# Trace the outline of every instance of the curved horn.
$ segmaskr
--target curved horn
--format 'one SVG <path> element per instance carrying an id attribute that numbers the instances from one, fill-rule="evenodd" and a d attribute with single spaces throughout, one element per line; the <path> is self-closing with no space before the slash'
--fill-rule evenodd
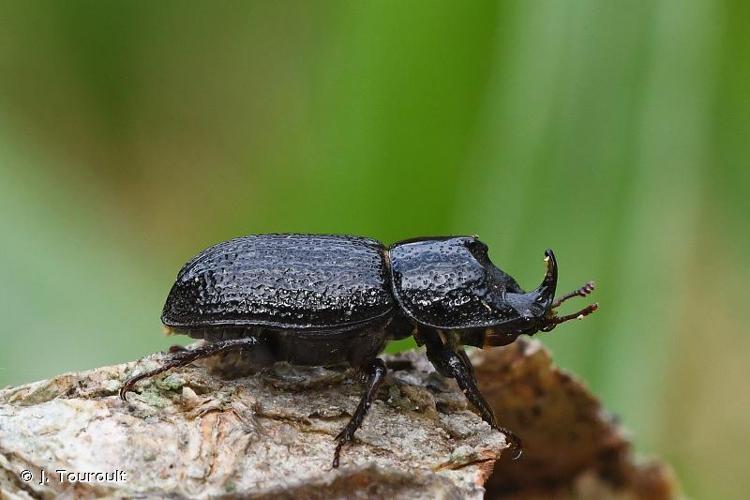
<path id="1" fill-rule="evenodd" d="M 558 268 L 555 256 L 551 249 L 547 249 L 545 252 L 545 261 L 547 265 L 547 270 L 543 280 L 539 287 L 534 291 L 542 298 L 540 302 L 551 305 L 553 301 L 558 279 Z"/>

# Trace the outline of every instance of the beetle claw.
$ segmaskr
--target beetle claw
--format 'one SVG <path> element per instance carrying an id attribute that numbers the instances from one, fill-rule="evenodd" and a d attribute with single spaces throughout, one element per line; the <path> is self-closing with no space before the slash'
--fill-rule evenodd
<path id="1" fill-rule="evenodd" d="M 342 447 L 343 447 L 344 441 L 339 441 L 336 447 L 334 452 L 334 456 L 332 464 L 332 468 L 338 468 L 339 466 L 340 455 Z"/>
<path id="2" fill-rule="evenodd" d="M 350 432 L 347 425 L 335 438 L 337 444 L 334 451 L 334 456 L 332 464 L 332 468 L 339 468 L 340 455 L 344 445 L 352 440 L 354 436 Z"/>
<path id="3" fill-rule="evenodd" d="M 523 453 L 523 447 L 522 440 L 515 434 L 507 429 L 500 427 L 499 429 L 506 437 L 509 442 L 509 446 L 508 448 L 512 453 L 511 460 L 516 461 L 522 457 Z"/>

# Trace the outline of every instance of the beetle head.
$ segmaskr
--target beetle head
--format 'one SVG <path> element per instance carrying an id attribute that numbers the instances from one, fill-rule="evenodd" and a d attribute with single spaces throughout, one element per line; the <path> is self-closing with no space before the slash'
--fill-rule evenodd
<path id="1" fill-rule="evenodd" d="M 514 341 L 518 336 L 523 334 L 532 335 L 540 331 L 549 332 L 559 324 L 574 319 L 580 319 L 592 313 L 598 308 L 598 304 L 594 303 L 573 314 L 558 316 L 556 309 L 561 304 L 572 297 L 579 296 L 585 297 L 594 290 L 594 283 L 590 282 L 576 290 L 554 299 L 558 276 L 558 266 L 553 252 L 549 248 L 545 253 L 546 273 L 542 282 L 535 290 L 525 293 L 516 293 L 506 292 L 500 297 L 496 297 L 496 302 L 501 301 L 509 319 L 500 324 L 487 330 L 485 346 L 495 346 L 506 345 Z"/>

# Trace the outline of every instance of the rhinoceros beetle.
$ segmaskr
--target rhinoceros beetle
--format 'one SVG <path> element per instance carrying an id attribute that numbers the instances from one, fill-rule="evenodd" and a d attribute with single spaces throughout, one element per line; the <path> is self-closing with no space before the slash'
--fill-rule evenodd
<path id="1" fill-rule="evenodd" d="M 256 358 L 313 366 L 348 364 L 363 371 L 367 379 L 365 391 L 349 422 L 338 435 L 332 467 L 338 467 L 341 448 L 353 439 L 386 376 L 386 365 L 378 357 L 388 341 L 413 336 L 418 344 L 426 347 L 426 355 L 441 375 L 454 379 L 485 421 L 508 436 L 518 457 L 521 451 L 521 441 L 497 422 L 491 408 L 478 390 L 472 366 L 462 346 L 488 347 L 507 345 L 523 334 L 550 331 L 559 324 L 595 312 L 597 304 L 590 305 L 573 314 L 558 316 L 555 309 L 570 297 L 587 295 L 594 289 L 591 282 L 574 291 L 554 299 L 559 270 L 552 250 L 545 251 L 546 273 L 540 286 L 529 292 L 524 291 L 512 277 L 493 265 L 488 256 L 488 247 L 475 236 L 426 237 L 400 241 L 388 247 L 373 239 L 350 236 L 290 234 L 267 234 L 234 238 L 206 249 L 183 266 L 167 298 L 161 319 L 168 330 L 207 341 L 194 349 L 173 349 L 159 368 L 129 378 L 119 392 L 123 399 L 138 381 L 198 359 L 234 350 L 263 352 Z"/>

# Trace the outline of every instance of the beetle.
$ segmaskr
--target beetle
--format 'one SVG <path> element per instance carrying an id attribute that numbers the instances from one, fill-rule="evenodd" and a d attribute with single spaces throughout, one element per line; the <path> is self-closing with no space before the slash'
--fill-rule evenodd
<path id="1" fill-rule="evenodd" d="M 445 377 L 453 378 L 485 422 L 507 435 L 518 459 L 522 443 L 513 433 L 499 425 L 490 406 L 477 388 L 476 378 L 463 346 L 485 348 L 510 344 L 521 335 L 549 331 L 564 322 L 589 315 L 599 307 L 594 303 L 570 315 L 557 316 L 556 308 L 571 297 L 588 295 L 594 288 L 593 281 L 555 300 L 559 268 L 552 250 L 545 251 L 546 273 L 539 287 L 526 293 L 512 277 L 498 268 L 489 260 L 488 247 L 475 236 L 424 237 L 400 241 L 387 247 L 375 239 L 343 235 L 271 234 L 246 236 L 228 240 L 204 250 L 181 268 L 165 302 L 161 319 L 168 331 L 207 341 L 195 349 L 173 347 L 160 367 L 128 378 L 119 392 L 123 401 L 138 381 L 216 354 L 239 350 L 257 354 L 252 359 L 312 366 L 350 365 L 366 374 L 366 389 L 346 426 L 337 435 L 332 467 L 338 467 L 342 447 L 353 439 L 386 376 L 386 364 L 378 357 L 388 341 L 414 337 L 438 372 Z"/>

